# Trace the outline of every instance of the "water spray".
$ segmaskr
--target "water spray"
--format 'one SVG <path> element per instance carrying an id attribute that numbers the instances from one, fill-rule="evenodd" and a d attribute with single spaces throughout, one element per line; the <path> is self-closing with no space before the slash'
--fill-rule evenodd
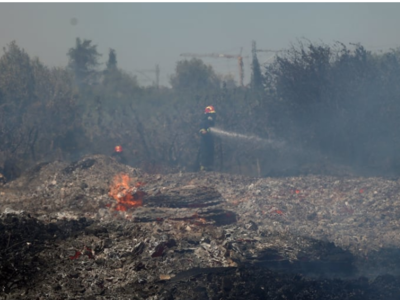
<path id="1" fill-rule="evenodd" d="M 229 132 L 218 128 L 212 127 L 211 130 L 214 134 L 230 138 L 233 138 L 245 140 L 248 142 L 255 142 L 255 143 L 267 145 L 273 147 L 279 148 L 284 146 L 286 142 L 280 141 L 278 141 L 270 139 L 266 139 L 258 137 L 254 135 L 246 135 L 233 132 Z"/>

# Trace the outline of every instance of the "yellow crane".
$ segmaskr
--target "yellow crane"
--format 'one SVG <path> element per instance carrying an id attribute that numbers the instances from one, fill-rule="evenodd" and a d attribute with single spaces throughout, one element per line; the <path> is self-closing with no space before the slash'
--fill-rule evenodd
<path id="1" fill-rule="evenodd" d="M 243 81 L 244 77 L 243 62 L 243 56 L 240 55 L 242 54 L 236 55 L 227 54 L 215 53 L 203 54 L 187 53 L 183 53 L 179 55 L 185 57 L 203 57 L 222 58 L 233 59 L 237 59 L 238 63 L 239 71 L 239 76 L 240 86 L 244 87 Z"/>

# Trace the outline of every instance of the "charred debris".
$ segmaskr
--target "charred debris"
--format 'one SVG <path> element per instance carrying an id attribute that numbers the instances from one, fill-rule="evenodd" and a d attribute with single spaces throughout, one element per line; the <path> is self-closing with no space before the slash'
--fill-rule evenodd
<path id="1" fill-rule="evenodd" d="M 200 173 L 148 174 L 129 166 L 120 164 L 108 156 L 97 155 L 86 157 L 74 163 L 56 162 L 38 165 L 15 180 L 2 185 L 0 189 L 1 214 L 0 219 L 1 236 L 0 241 L 0 299 L 232 299 L 400 299 L 400 239 L 399 230 L 400 204 L 399 197 L 400 185 L 398 181 L 379 178 L 312 176 L 269 178 L 253 178 L 212 172 Z"/>

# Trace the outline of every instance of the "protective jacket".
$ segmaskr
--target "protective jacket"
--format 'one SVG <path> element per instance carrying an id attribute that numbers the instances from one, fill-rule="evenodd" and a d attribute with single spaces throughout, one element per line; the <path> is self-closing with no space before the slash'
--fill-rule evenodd
<path id="1" fill-rule="evenodd" d="M 215 114 L 204 114 L 203 118 L 200 124 L 199 134 L 201 138 L 200 147 L 199 158 L 200 166 L 201 170 L 209 171 L 213 169 L 214 159 L 214 139 L 213 135 L 211 131 L 211 127 L 213 127 L 215 123 Z"/>

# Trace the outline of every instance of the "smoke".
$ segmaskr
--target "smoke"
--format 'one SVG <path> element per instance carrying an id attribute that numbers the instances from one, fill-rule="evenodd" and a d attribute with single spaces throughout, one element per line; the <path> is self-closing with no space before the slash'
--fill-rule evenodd
<path id="1" fill-rule="evenodd" d="M 287 144 L 283 141 L 268 139 L 261 138 L 254 135 L 246 135 L 233 132 L 230 132 L 217 128 L 214 127 L 210 129 L 213 133 L 219 136 L 232 139 L 240 139 L 244 141 L 259 144 L 273 148 L 282 148 Z"/>
<path id="2" fill-rule="evenodd" d="M 211 130 L 213 134 L 223 139 L 228 149 L 239 152 L 245 152 L 250 159 L 246 163 L 251 163 L 252 159 L 257 161 L 258 172 L 259 176 L 297 176 L 301 174 L 306 174 L 318 171 L 324 173 L 328 163 L 325 156 L 317 149 L 304 146 L 300 143 L 294 141 L 290 142 L 280 139 L 262 138 L 258 136 L 250 134 L 242 134 L 213 127 Z M 311 168 L 316 168 L 315 170 Z"/>

